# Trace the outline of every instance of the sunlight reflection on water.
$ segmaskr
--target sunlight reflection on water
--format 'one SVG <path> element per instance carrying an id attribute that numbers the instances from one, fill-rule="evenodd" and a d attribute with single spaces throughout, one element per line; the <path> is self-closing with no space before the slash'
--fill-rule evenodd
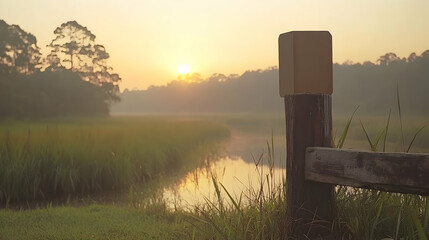
<path id="1" fill-rule="evenodd" d="M 250 163 L 246 162 L 240 157 L 224 157 L 204 168 L 199 168 L 189 173 L 176 184 L 164 190 L 163 196 L 169 206 L 173 208 L 176 207 L 190 208 L 206 202 L 205 198 L 211 201 L 217 198 L 212 176 L 219 181 L 236 200 L 242 193 L 244 198 L 249 195 L 254 194 L 261 188 L 261 175 L 263 179 L 264 188 L 268 188 L 282 183 L 285 173 L 285 169 L 273 167 L 271 172 L 269 166 L 260 164 L 257 168 L 255 163 Z M 223 189 L 222 191 L 223 198 L 226 195 Z"/>

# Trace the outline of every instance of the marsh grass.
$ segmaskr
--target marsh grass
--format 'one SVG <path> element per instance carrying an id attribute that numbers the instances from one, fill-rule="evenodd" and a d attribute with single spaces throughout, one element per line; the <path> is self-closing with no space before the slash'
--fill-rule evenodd
<path id="1" fill-rule="evenodd" d="M 272 139 L 267 144 L 266 152 L 254 157 L 254 163 L 259 172 L 259 185 L 252 186 L 238 194 L 233 193 L 225 187 L 216 175 L 212 175 L 212 183 L 215 189 L 216 198 L 210 199 L 206 198 L 206 202 L 186 211 L 179 209 L 170 210 L 164 200 L 155 194 L 151 200 L 141 204 L 133 204 L 125 209 L 109 206 L 91 206 L 77 209 L 68 207 L 38 210 L 31 210 L 27 212 L 0 211 L 0 223 L 4 218 L 4 228 L 0 227 L 3 232 L 24 234 L 20 230 L 38 220 L 38 224 L 31 231 L 40 232 L 38 225 L 45 225 L 42 229 L 48 230 L 49 235 L 42 235 L 39 239 L 44 239 L 48 236 L 54 239 L 66 237 L 79 238 L 143 239 L 147 238 L 172 239 L 286 239 L 286 186 L 284 176 L 280 182 L 272 170 L 276 162 Z M 334 231 L 338 231 L 341 239 L 380 239 L 384 238 L 428 240 L 429 230 L 429 198 L 415 195 L 400 194 L 344 187 L 336 187 L 338 215 L 332 225 Z M 184 127 L 184 131 L 197 131 L 192 134 L 182 132 L 182 125 L 173 121 L 154 119 L 146 119 L 132 120 L 119 118 L 106 125 L 110 129 L 115 129 L 124 124 L 132 128 L 124 133 L 132 138 L 124 140 L 121 148 L 134 153 L 129 159 L 141 159 L 135 156 L 165 156 L 171 147 L 180 153 L 186 155 L 186 145 L 195 145 L 194 141 L 184 140 L 183 135 L 193 139 L 205 139 L 205 136 L 212 136 L 211 139 L 222 138 L 226 133 L 221 134 L 224 130 L 220 126 L 209 127 L 209 131 L 192 130 L 195 126 L 203 128 L 213 125 L 205 123 L 189 122 L 189 127 Z M 333 142 L 346 147 L 357 137 L 359 141 L 358 148 L 362 149 L 364 144 L 378 150 L 402 149 L 400 127 L 400 123 L 390 118 L 390 114 L 386 117 L 365 117 L 361 123 L 353 121 L 354 117 L 346 117 L 347 130 L 341 132 L 340 140 Z M 410 139 L 414 149 L 415 143 L 425 149 L 425 140 L 429 140 L 429 133 L 427 127 L 416 133 L 424 124 L 418 119 L 411 119 L 410 124 L 404 124 L 404 138 Z M 154 175 L 161 171 L 169 173 L 177 171 L 175 166 L 170 166 L 168 161 L 155 163 L 147 160 L 145 173 L 140 181 L 153 182 Z M 91 138 L 85 134 L 90 139 L 95 139 L 94 134 L 104 132 L 99 128 L 100 124 L 96 120 L 93 125 L 89 124 L 82 134 L 90 130 Z M 118 214 L 112 225 L 118 224 L 123 228 L 110 225 L 93 226 L 94 221 L 104 224 L 108 214 Z M 59 140 L 63 134 L 63 125 L 52 124 L 49 129 Z M 71 221 L 65 222 L 63 228 L 57 226 L 51 219 L 62 219 L 67 215 L 70 210 Z M 72 134 L 78 134 L 81 122 L 68 123 Z M 27 128 L 14 124 L 24 140 L 28 133 Z M 128 187 L 129 199 L 136 198 L 137 188 Z M 150 153 L 139 150 L 139 146 L 149 146 L 157 151 Z M 110 144 L 109 151 L 119 155 L 116 144 Z M 87 209 L 102 213 L 98 220 L 92 217 L 100 215 L 86 213 Z M 42 218 L 37 214 L 45 214 L 52 210 L 52 215 Z M 127 219 L 132 219 L 129 226 L 120 225 Z M 178 136 L 165 139 L 160 136 L 171 136 L 172 132 Z M 46 123 L 38 125 L 40 129 L 46 129 Z M 3 132 L 2 138 L 6 138 L 5 128 L 0 127 Z M 36 237 L 25 237 L 15 239 L 37 239 Z M 80 224 L 75 229 L 67 224 Z M 27 213 L 30 217 L 28 222 L 19 218 L 27 218 Z M 9 139 L 15 138 L 9 130 Z M 121 134 L 115 134 L 108 131 L 120 139 Z M 13 154 L 21 156 L 20 150 Z M 103 139 L 111 136 L 105 133 Z M 30 129 L 31 137 L 35 130 Z M 62 139 L 54 143 L 62 143 Z M 163 149 L 160 145 L 169 147 Z"/>
<path id="2" fill-rule="evenodd" d="M 336 189 L 336 197 L 338 213 L 337 220 L 338 226 L 345 231 L 344 237 L 348 239 L 380 239 L 384 238 L 399 239 L 410 239 L 427 240 L 429 236 L 429 198 L 417 195 L 393 193 L 372 190 L 338 186 Z M 374 139 L 371 138 L 369 132 L 361 120 L 359 120 L 361 127 L 371 151 L 379 151 L 379 144 L 382 143 L 382 147 L 381 151 L 385 152 L 389 129 L 392 129 L 391 124 L 391 111 L 389 111 L 385 125 L 376 135 Z M 428 124 L 428 122 L 415 131 L 411 140 L 406 148 L 406 142 L 404 134 L 403 120 L 399 97 L 399 91 L 397 91 L 399 123 L 395 130 L 400 129 L 400 147 L 405 152 L 409 152 L 418 136 Z M 346 123 L 344 130 L 346 136 L 349 129 L 354 112 Z"/>
<path id="3" fill-rule="evenodd" d="M 33 123 L 17 122 L 1 123 L 0 128 L 0 203 L 4 204 L 24 202 L 47 199 L 63 198 L 105 192 L 125 190 L 136 184 L 143 184 L 162 174 L 174 174 L 187 167 L 191 168 L 198 164 L 192 153 L 201 146 L 210 142 L 216 142 L 229 136 L 229 130 L 221 125 L 208 122 L 196 121 L 172 121 L 165 118 L 128 118 L 65 120 Z"/>
<path id="4" fill-rule="evenodd" d="M 365 133 L 363 130 L 362 125 L 365 129 L 369 138 L 372 142 L 374 144 L 381 134 L 377 148 L 378 151 L 399 152 L 408 152 L 429 152 L 429 127 L 427 125 L 429 121 L 427 117 L 417 116 L 403 117 L 402 120 L 403 124 L 404 146 L 402 146 L 402 141 L 401 124 L 396 112 L 392 110 L 385 141 L 383 132 L 386 127 L 389 114 L 388 110 L 384 116 L 361 116 L 358 111 L 353 118 L 348 129 L 347 135 L 342 147 L 345 148 L 371 150 L 371 146 Z M 342 132 L 350 116 L 336 116 L 334 119 L 334 133 L 337 133 L 337 137 Z M 333 145 L 337 147 L 339 145 L 335 144 Z"/>
<path id="5" fill-rule="evenodd" d="M 286 186 L 284 178 L 281 182 L 276 182 L 271 174 L 274 160 L 273 142 L 267 144 L 267 151 L 255 159 L 255 165 L 260 173 L 259 186 L 252 186 L 238 195 L 232 195 L 214 175 L 212 180 L 217 196 L 216 200 L 206 199 L 206 204 L 195 208 L 194 218 L 199 224 L 193 224 L 203 235 L 203 239 L 288 239 L 285 231 L 287 227 L 286 217 Z M 415 195 L 382 192 L 374 190 L 361 189 L 348 187 L 336 187 L 337 214 L 332 225 L 332 231 L 338 239 L 365 239 L 372 240 L 385 238 L 427 240 L 429 235 L 429 198 Z M 338 139 L 331 141 L 338 147 L 346 146 L 346 139 L 350 134 L 349 129 L 355 131 L 360 128 L 360 138 L 362 142 L 367 144 L 372 151 L 384 151 L 389 148 L 398 148 L 393 142 L 399 140 L 399 147 L 403 146 L 401 136 L 412 136 L 407 149 L 410 150 L 419 137 L 427 139 L 429 134 L 424 132 L 426 124 L 421 125 L 421 121 L 415 121 L 407 133 L 402 125 L 402 116 L 399 122 L 392 123 L 391 110 L 383 121 L 378 117 L 369 120 L 377 122 L 367 127 L 361 119 L 359 124 L 352 123 L 357 110 L 346 120 L 344 129 Z M 389 140 L 390 136 L 394 136 L 394 140 Z M 376 132 L 375 138 L 370 137 Z M 262 164 L 265 160 L 266 165 Z"/>
<path id="6" fill-rule="evenodd" d="M 212 175 L 212 180 L 216 195 L 215 200 L 206 198 L 206 203 L 195 207 L 192 217 L 197 220 L 194 225 L 202 234 L 202 239 L 284 239 L 286 227 L 285 216 L 285 180 L 284 178 L 279 182 L 273 170 L 275 165 L 273 141 L 267 143 L 267 151 L 254 158 L 255 166 L 258 172 L 259 182 L 258 186 L 250 186 L 244 191 L 237 195 L 230 192 L 219 180 L 216 175 Z"/>
<path id="7" fill-rule="evenodd" d="M 403 239 L 412 239 L 425 240 L 429 235 L 429 227 L 428 223 L 429 213 L 429 198 L 416 195 L 412 195 L 382 192 L 374 190 L 358 189 L 343 187 L 337 189 L 337 204 L 339 211 L 339 220 L 343 225 L 348 233 L 349 239 L 380 239 L 384 238 Z"/>

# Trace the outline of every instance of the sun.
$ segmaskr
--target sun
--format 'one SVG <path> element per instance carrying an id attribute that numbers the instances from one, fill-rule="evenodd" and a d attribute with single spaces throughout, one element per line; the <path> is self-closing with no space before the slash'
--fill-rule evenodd
<path id="1" fill-rule="evenodd" d="M 179 66 L 178 71 L 180 74 L 186 74 L 190 73 L 190 68 L 188 64 L 183 64 Z"/>

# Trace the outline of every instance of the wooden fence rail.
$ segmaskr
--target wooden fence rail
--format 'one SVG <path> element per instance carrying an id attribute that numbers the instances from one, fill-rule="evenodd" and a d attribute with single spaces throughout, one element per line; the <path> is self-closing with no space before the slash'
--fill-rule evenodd
<path id="1" fill-rule="evenodd" d="M 287 154 L 286 173 L 287 191 L 286 195 L 288 230 L 288 237 L 300 239 L 318 238 L 329 235 L 331 231 L 331 224 L 336 211 L 334 191 L 335 185 L 341 185 L 393 192 L 429 195 L 429 154 L 384 153 L 338 149 L 331 148 L 332 117 L 331 104 L 331 96 L 333 87 L 332 54 L 332 37 L 328 31 L 293 31 L 279 35 L 279 64 L 280 96 L 285 99 L 286 130 Z"/>
<path id="2" fill-rule="evenodd" d="M 429 154 L 387 153 L 360 151 L 341 149 L 311 147 L 306 149 L 305 166 L 305 178 L 312 181 L 356 187 L 373 189 L 391 192 L 425 195 L 429 195 Z"/>

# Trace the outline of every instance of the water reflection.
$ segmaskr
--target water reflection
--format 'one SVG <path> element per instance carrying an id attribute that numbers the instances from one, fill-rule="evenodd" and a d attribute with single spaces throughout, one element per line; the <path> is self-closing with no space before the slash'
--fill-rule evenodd
<path id="1" fill-rule="evenodd" d="M 241 193 L 244 199 L 255 194 L 259 194 L 262 181 L 264 189 L 269 190 L 264 192 L 268 194 L 270 188 L 274 188 L 274 186 L 282 183 L 284 176 L 284 169 L 277 167 L 270 167 L 261 161 L 266 157 L 262 156 L 260 163 L 252 163 L 245 161 L 240 157 L 221 157 L 218 161 L 197 169 L 189 173 L 176 184 L 170 187 L 164 191 L 164 198 L 170 207 L 174 208 L 176 207 L 189 208 L 206 202 L 206 200 L 214 201 L 217 197 L 214 185 L 213 180 L 218 180 L 233 197 L 238 199 Z M 225 193 L 222 188 L 223 196 L 225 197 Z"/>

